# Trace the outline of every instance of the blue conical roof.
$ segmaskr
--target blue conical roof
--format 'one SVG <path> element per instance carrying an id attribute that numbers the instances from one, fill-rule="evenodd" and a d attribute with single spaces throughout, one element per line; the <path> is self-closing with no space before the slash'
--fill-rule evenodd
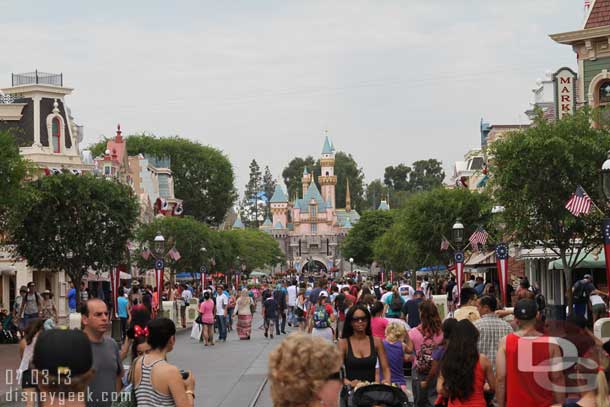
<path id="1" fill-rule="evenodd" d="M 264 222 L 262 226 L 265 227 L 271 227 L 272 225 L 272 221 L 268 218 L 270 217 L 267 217 Z"/>
<path id="2" fill-rule="evenodd" d="M 303 171 L 303 175 L 308 175 L 308 171 L 306 166 L 305 166 Z"/>
<path id="3" fill-rule="evenodd" d="M 386 211 L 390 209 L 389 205 L 386 200 L 382 200 L 379 205 L 377 209 L 382 211 Z"/>
<path id="4" fill-rule="evenodd" d="M 281 203 L 288 202 L 288 198 L 282 188 L 279 184 L 276 184 L 274 193 L 270 201 L 272 203 Z"/>
<path id="5" fill-rule="evenodd" d="M 323 147 L 322 154 L 332 154 L 333 152 L 333 148 L 328 137 L 329 136 L 325 136 L 324 146 Z"/>
<path id="6" fill-rule="evenodd" d="M 245 227 L 241 219 L 240 215 L 238 215 L 232 227 L 234 229 L 244 229 Z"/>
<path id="7" fill-rule="evenodd" d="M 309 187 L 305 195 L 302 199 L 298 201 L 299 207 L 301 211 L 306 212 L 308 211 L 310 201 L 313 199 L 317 202 L 318 207 L 318 211 L 321 212 L 326 210 L 326 205 L 314 181 L 309 186 Z"/>
<path id="8" fill-rule="evenodd" d="M 350 216 L 346 217 L 343 225 L 344 228 L 352 228 L 352 226 L 351 221 L 349 217 Z"/>

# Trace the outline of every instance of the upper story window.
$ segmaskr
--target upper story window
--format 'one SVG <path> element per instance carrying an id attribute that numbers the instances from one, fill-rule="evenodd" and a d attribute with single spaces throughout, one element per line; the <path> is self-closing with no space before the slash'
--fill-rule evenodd
<path id="1" fill-rule="evenodd" d="M 317 207 L 315 205 L 311 205 L 310 208 L 310 215 L 312 218 L 317 217 Z"/>
<path id="2" fill-rule="evenodd" d="M 311 226 L 311 233 L 313 234 L 317 233 L 317 225 L 316 223 L 312 223 Z"/>
<path id="3" fill-rule="evenodd" d="M 52 119 L 52 122 L 51 137 L 53 152 L 56 153 L 60 153 L 61 151 L 61 125 L 60 120 L 56 117 Z"/>
<path id="4" fill-rule="evenodd" d="M 112 167 L 108 165 L 107 165 L 105 166 L 104 167 L 104 175 L 108 176 L 112 175 Z"/>

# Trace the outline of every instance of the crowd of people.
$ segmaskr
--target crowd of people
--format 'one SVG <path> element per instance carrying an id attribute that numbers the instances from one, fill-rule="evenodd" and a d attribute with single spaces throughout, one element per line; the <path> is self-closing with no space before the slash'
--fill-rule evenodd
<path id="1" fill-rule="evenodd" d="M 185 310 L 188 304 L 198 302 L 199 315 L 194 324 L 195 337 L 206 347 L 226 341 L 229 333 L 235 330 L 240 340 L 248 341 L 255 333 L 269 339 L 294 332 L 278 343 L 269 360 L 269 378 L 274 406 L 335 406 L 341 400 L 351 400 L 374 383 L 394 389 L 417 406 L 588 406 L 606 407 L 608 403 L 608 384 L 606 380 L 608 356 L 601 343 L 591 332 L 587 319 L 576 312 L 561 324 L 543 320 L 540 302 L 523 280 L 516 292 L 512 309 L 502 308 L 495 292 L 469 280 L 461 288 L 454 308 L 443 319 L 433 299 L 428 281 L 419 278 L 414 288 L 405 281 L 382 284 L 349 280 L 328 280 L 323 277 L 310 282 L 303 279 L 286 279 L 268 282 L 259 286 L 227 287 L 220 283 L 201 289 L 185 285 L 173 286 L 166 294 L 175 300 L 180 325 L 185 326 Z M 98 298 L 81 298 L 82 332 L 56 329 L 56 314 L 48 304 L 49 293 L 37 294 L 34 286 L 26 286 L 18 306 L 22 313 L 19 376 L 26 405 L 46 397 L 45 405 L 53 405 L 52 399 L 81 397 L 75 405 L 109 406 L 121 400 L 136 400 L 139 405 L 176 406 L 195 406 L 195 377 L 167 362 L 167 356 L 175 347 L 176 322 L 159 316 L 153 292 L 134 283 L 129 289 L 124 287 L 118 300 L 117 313 L 121 321 L 122 339 L 120 344 L 108 336 L 110 317 L 109 304 Z M 43 384 L 31 377 L 43 369 L 50 378 Z M 261 313 L 261 330 L 253 330 L 253 315 Z M 449 281 L 445 284 L 447 296 L 458 294 Z M 597 295 L 584 281 L 583 290 L 590 295 Z M 83 353 L 78 359 L 66 346 Z M 563 359 L 561 368 L 551 362 Z"/>

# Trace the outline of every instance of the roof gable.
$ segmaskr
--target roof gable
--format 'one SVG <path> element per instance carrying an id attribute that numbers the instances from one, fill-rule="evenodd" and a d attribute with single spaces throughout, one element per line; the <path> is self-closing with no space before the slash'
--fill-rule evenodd
<path id="1" fill-rule="evenodd" d="M 584 29 L 597 28 L 597 27 L 608 26 L 610 25 L 610 0 L 595 0 L 589 13 L 585 24 Z"/>
<path id="2" fill-rule="evenodd" d="M 325 136 L 325 139 L 323 147 L 322 154 L 332 154 L 333 152 L 332 146 L 329 140 L 328 136 Z"/>
<path id="3" fill-rule="evenodd" d="M 245 227 L 241 219 L 240 215 L 238 215 L 232 227 L 234 228 L 232 229 L 244 229 Z"/>
<path id="4" fill-rule="evenodd" d="M 306 195 L 301 199 L 299 203 L 299 207 L 301 211 L 308 211 L 308 207 L 311 200 L 314 199 L 318 206 L 318 211 L 326 211 L 326 205 L 314 181 L 309 186 Z"/>

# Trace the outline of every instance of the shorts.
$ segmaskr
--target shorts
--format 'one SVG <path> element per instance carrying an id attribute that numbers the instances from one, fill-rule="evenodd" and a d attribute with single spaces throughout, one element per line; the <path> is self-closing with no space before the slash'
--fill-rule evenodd
<path id="1" fill-rule="evenodd" d="M 597 315 L 599 316 L 604 314 L 605 312 L 606 314 L 606 305 L 604 304 L 596 304 L 592 306 L 592 313 L 593 315 Z"/>

